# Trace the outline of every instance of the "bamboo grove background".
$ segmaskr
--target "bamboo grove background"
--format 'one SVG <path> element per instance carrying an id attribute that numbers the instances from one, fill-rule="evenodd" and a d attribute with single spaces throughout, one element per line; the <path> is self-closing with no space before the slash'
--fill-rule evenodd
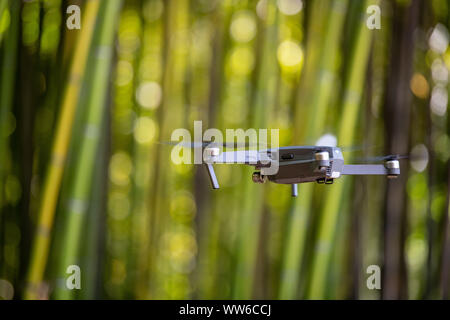
<path id="1" fill-rule="evenodd" d="M 450 286 L 449 182 L 450 176 L 450 118 L 448 114 L 449 26 L 450 8 L 447 0 L 313 0 L 124 0 L 65 1 L 61 0 L 0 0 L 0 298 L 53 299 L 196 299 L 349 299 L 448 298 Z M 203 120 L 203 128 L 280 128 L 280 145 L 313 144 L 323 136 L 336 138 L 339 146 L 363 145 L 363 150 L 345 153 L 346 159 L 383 154 L 428 154 L 428 161 L 402 161 L 402 175 L 393 182 L 380 177 L 341 178 L 331 186 L 300 184 L 298 199 L 291 199 L 288 186 L 252 184 L 250 167 L 216 166 L 221 189 L 213 192 L 202 167 L 173 164 L 170 160 L 171 148 L 156 142 L 169 140 L 175 128 L 193 128 L 193 120 Z M 81 267 L 81 290 L 65 289 L 66 267 L 75 264 Z M 81 6 L 81 30 L 66 29 L 66 9 L 71 3 Z M 368 290 L 366 267 L 379 264 L 382 271 L 381 290 Z M 368 30 L 366 8 L 372 4 L 381 6 L 381 30 Z"/>

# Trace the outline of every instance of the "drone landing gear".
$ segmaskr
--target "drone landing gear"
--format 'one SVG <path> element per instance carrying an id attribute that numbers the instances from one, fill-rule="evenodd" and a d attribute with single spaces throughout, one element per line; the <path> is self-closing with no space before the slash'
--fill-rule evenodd
<path id="1" fill-rule="evenodd" d="M 214 190 L 215 189 L 219 189 L 219 184 L 214 171 L 212 164 L 206 163 L 205 166 L 207 170 L 208 175 L 210 179 L 211 184 Z"/>
<path id="2" fill-rule="evenodd" d="M 297 197 L 298 195 L 298 185 L 296 184 L 291 184 L 292 197 Z"/>

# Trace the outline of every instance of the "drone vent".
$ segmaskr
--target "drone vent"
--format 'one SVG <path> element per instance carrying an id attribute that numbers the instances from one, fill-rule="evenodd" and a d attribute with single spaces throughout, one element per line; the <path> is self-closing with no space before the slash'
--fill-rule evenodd
<path id="1" fill-rule="evenodd" d="M 333 162 L 331 161 L 330 160 L 330 164 L 327 168 L 326 172 L 327 176 L 331 176 L 332 172 L 332 168 L 331 170 Z"/>

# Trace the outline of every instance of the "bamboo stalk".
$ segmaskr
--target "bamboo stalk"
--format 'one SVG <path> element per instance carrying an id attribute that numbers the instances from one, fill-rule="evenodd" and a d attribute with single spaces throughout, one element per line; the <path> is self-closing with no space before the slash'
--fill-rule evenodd
<path id="1" fill-rule="evenodd" d="M 73 125 L 74 115 L 80 93 L 82 76 L 85 68 L 97 14 L 99 7 L 99 0 L 89 0 L 84 11 L 83 31 L 79 36 L 70 71 L 69 79 L 65 91 L 61 111 L 57 123 L 57 127 L 52 149 L 52 154 L 45 180 L 42 198 L 38 214 L 39 218 L 34 238 L 27 279 L 28 284 L 25 294 L 25 299 L 36 299 L 38 296 L 39 287 L 42 281 L 47 262 L 51 234 L 54 220 L 55 210 L 61 183 L 69 143 Z"/>
<path id="2" fill-rule="evenodd" d="M 446 203 L 444 210 L 443 229 L 444 229 L 443 233 L 442 256 L 441 261 L 440 288 L 442 299 L 450 299 L 450 234 L 450 159 L 448 159 L 446 165 L 446 180 L 447 184 Z M 450 116 L 447 116 L 446 130 L 448 135 L 450 136 Z M 449 17 L 450 20 L 450 14 Z"/>
<path id="3" fill-rule="evenodd" d="M 3 215 L 3 209 L 6 204 L 4 202 L 5 180 L 7 171 L 11 156 L 9 148 L 9 138 L 7 133 L 8 123 L 8 115 L 11 111 L 14 97 L 14 85 L 16 81 L 17 56 L 18 42 L 20 37 L 19 32 L 20 4 L 16 1 L 11 1 L 10 9 L 11 11 L 11 22 L 5 39 L 4 46 L 3 58 L 1 62 L 0 87 L 0 154 L 2 158 L 0 161 L 0 232 L 4 231 L 5 218 Z M 1 254 L 0 261 L 3 269 L 4 263 L 3 248 L 1 248 L 0 253 Z M 7 1 L 1 4 L 6 6 Z M 2 242 L 0 246 L 4 246 Z M 0 270 L 0 272 L 4 272 L 4 270 Z"/>
<path id="4" fill-rule="evenodd" d="M 441 285 L 440 291 L 441 290 L 442 299 L 449 299 L 450 285 L 450 235 L 450 188 L 447 188 L 446 203 L 444 211 L 444 222 L 443 243 L 442 248 L 441 271 L 440 278 L 441 282 L 440 287 Z M 447 182 L 450 186 L 450 160 L 447 160 Z M 447 125 L 447 131 L 450 131 L 450 116 Z"/>
<path id="5" fill-rule="evenodd" d="M 423 1 L 413 0 L 406 4 L 393 3 L 393 32 L 390 49 L 390 68 L 386 84 L 386 95 L 384 108 L 386 135 L 388 139 L 386 149 L 388 153 L 406 154 L 409 150 L 411 119 L 414 110 L 411 110 L 412 96 L 408 83 L 412 76 L 415 59 L 414 50 L 417 40 L 414 36 L 414 31 L 420 24 Z M 404 166 L 401 176 L 386 185 L 385 199 L 383 253 L 383 260 L 382 299 L 407 299 L 407 282 L 405 249 L 406 235 L 405 231 L 407 220 L 406 194 L 404 191 L 408 181 L 408 166 Z"/>
<path id="6" fill-rule="evenodd" d="M 245 194 L 244 200 L 239 202 L 239 215 L 238 238 L 236 244 L 237 258 L 233 289 L 233 298 L 242 299 L 254 298 L 255 281 L 258 265 L 258 255 L 264 255 L 264 247 L 263 243 L 268 239 L 261 232 L 263 221 L 263 212 L 265 205 L 264 201 L 253 201 L 253 199 L 265 199 L 266 190 L 262 186 L 254 184 L 249 177 L 253 169 L 243 168 L 244 177 L 243 190 L 240 194 Z M 266 9 L 266 19 L 261 24 L 255 39 L 254 50 L 256 64 L 252 81 L 252 91 L 249 98 L 251 115 L 248 127 L 255 128 L 263 128 L 267 127 L 269 112 L 275 98 L 274 91 L 269 81 L 277 72 L 275 57 L 277 47 L 273 46 L 277 38 L 277 28 L 273 26 L 277 13 L 275 2 L 268 2 Z M 273 147 L 277 147 L 275 141 L 271 141 Z"/>
<path id="7" fill-rule="evenodd" d="M 345 12 L 347 5 L 347 0 L 335 0 L 332 5 L 327 21 L 327 25 L 318 63 L 318 72 L 316 85 L 312 89 L 311 100 L 309 120 L 305 126 L 305 133 L 306 141 L 312 141 L 318 138 L 324 129 L 327 111 L 333 90 L 335 88 L 336 68 L 336 60 L 335 58 L 338 47 L 341 31 L 343 27 L 345 19 Z M 301 198 L 296 200 L 290 219 L 286 242 L 287 242 L 282 264 L 281 279 L 279 297 L 282 299 L 295 299 L 300 285 L 299 279 L 300 269 L 306 245 L 305 243 L 307 231 L 307 226 L 311 209 L 314 184 L 306 184 L 300 187 Z"/>
<path id="8" fill-rule="evenodd" d="M 104 121 L 101 130 L 100 144 L 97 158 L 95 162 L 94 180 L 91 195 L 91 204 L 89 208 L 88 217 L 84 223 L 87 233 L 83 243 L 82 253 L 80 259 L 82 263 L 81 267 L 83 271 L 83 290 L 80 291 L 78 297 L 82 299 L 95 299 L 98 295 L 101 285 L 102 275 L 101 271 L 102 261 L 104 257 L 102 245 L 104 244 L 105 233 L 103 225 L 105 222 L 106 200 L 108 170 L 109 150 L 108 138 L 109 130 L 109 124 Z M 108 110 L 105 109 L 105 116 L 108 121 Z"/>
<path id="9" fill-rule="evenodd" d="M 230 195 L 236 190 L 231 190 L 221 189 L 225 191 L 221 197 L 217 197 L 214 193 L 210 193 L 211 197 L 210 208 L 204 213 L 200 211 L 199 215 L 205 214 L 205 218 L 203 222 L 199 223 L 199 246 L 197 275 L 199 288 L 196 293 L 198 297 L 204 297 L 210 299 L 219 298 L 225 298 L 229 296 L 231 292 L 222 292 L 218 293 L 215 289 L 222 279 L 229 275 L 227 266 L 220 263 L 222 257 L 220 248 L 231 245 L 232 241 L 229 234 L 227 226 L 223 221 L 223 216 L 225 216 L 228 223 L 235 221 L 234 217 L 235 211 L 232 201 L 236 198 Z M 212 35 L 213 47 L 212 57 L 210 61 L 209 80 L 208 86 L 209 90 L 208 103 L 209 112 L 208 117 L 208 124 L 212 127 L 221 127 L 222 117 L 217 116 L 223 111 L 223 104 L 220 103 L 221 97 L 226 89 L 227 82 L 225 80 L 225 63 L 230 41 L 229 31 L 233 9 L 226 1 L 222 1 L 216 8 L 211 18 L 211 23 L 217 25 Z M 216 166 L 219 176 L 221 168 Z M 201 192 L 201 189 L 197 187 L 197 192 Z M 227 277 L 231 283 L 231 277 Z M 199 182 L 204 183 L 205 179 Z M 231 208 L 227 204 L 232 204 Z M 208 277 L 203 276 L 208 273 Z M 224 234 L 223 239 L 220 237 Z"/>
<path id="10" fill-rule="evenodd" d="M 342 115 L 339 126 L 338 135 L 338 140 L 341 145 L 351 145 L 355 136 L 355 128 L 361 100 L 364 88 L 364 78 L 371 45 L 372 31 L 366 27 L 365 20 L 361 20 L 355 45 L 354 50 L 351 56 L 350 69 L 348 81 L 345 88 Z M 312 276 L 308 294 L 308 298 L 317 299 L 324 298 L 327 274 L 333 250 L 333 244 L 340 205 L 344 191 L 346 181 L 341 181 L 340 183 L 336 183 L 327 194 L 324 202 L 325 204 L 322 215 L 320 218 L 316 248 L 312 265 Z M 368 6 L 363 5 L 363 11 Z"/>
<path id="11" fill-rule="evenodd" d="M 145 299 L 148 295 L 148 279 L 149 275 L 148 270 L 150 239 L 149 233 L 150 229 L 150 215 L 148 195 L 152 193 L 151 187 L 152 175 L 153 173 L 151 164 L 155 155 L 152 151 L 154 144 L 144 143 L 135 140 L 133 151 L 134 168 L 133 177 L 133 186 L 134 194 L 131 196 L 132 200 L 132 217 L 131 226 L 132 230 L 129 269 L 134 271 L 130 277 L 130 286 L 129 290 L 133 292 L 134 297 L 138 299 Z M 152 55 L 152 50 L 156 51 L 153 47 L 159 47 L 160 43 L 156 41 L 160 33 L 159 28 L 155 26 L 159 23 L 154 21 L 150 23 L 144 20 L 141 22 L 143 30 L 141 36 L 148 40 L 143 43 L 138 54 L 136 65 L 138 69 L 143 68 L 142 61 L 146 58 L 158 61 L 159 55 L 155 54 Z M 134 79 L 133 85 L 136 87 L 144 81 L 157 80 L 151 67 L 145 73 Z M 145 117 L 153 120 L 154 116 L 154 112 L 137 107 L 136 113 L 140 117 Z"/>
<path id="12" fill-rule="evenodd" d="M 84 139 L 82 139 L 75 171 L 77 174 L 74 178 L 66 221 L 67 231 L 63 240 L 63 251 L 60 263 L 63 272 L 70 265 L 75 265 L 79 264 L 78 257 L 84 217 L 87 210 L 91 187 L 95 160 L 100 141 L 100 134 L 101 128 L 104 118 L 104 112 L 106 105 L 106 95 L 109 83 L 110 68 L 113 54 L 115 29 L 111 27 L 118 17 L 121 6 L 121 0 L 102 0 L 102 20 L 98 26 L 99 30 L 98 38 L 95 39 L 97 43 L 93 43 L 93 72 L 92 85 L 89 91 L 89 97 L 87 105 L 87 116 L 84 134 Z M 55 298 L 63 299 L 72 297 L 72 291 L 61 289 L 63 290 L 56 290 Z"/>
<path id="13" fill-rule="evenodd" d="M 8 0 L 0 0 L 0 21 L 2 20 L 3 14 L 6 8 L 7 8 Z M 1 41 L 1 37 L 0 35 L 0 39 Z"/>
<path id="14" fill-rule="evenodd" d="M 3 60 L 2 61 L 2 69 L 0 81 L 0 154 L 5 155 L 9 139 L 6 132 L 8 125 L 6 122 L 8 119 L 8 113 L 10 112 L 13 100 L 15 78 L 16 74 L 15 72 L 17 60 L 17 51 L 19 27 L 18 19 L 19 19 L 20 6 L 18 6 L 16 2 L 11 1 L 11 23 L 5 40 Z M 2 205 L 3 187 L 4 165 L 5 161 L 0 161 L 0 209 Z M 7 0 L 3 0 L 2 6 L 6 6 Z"/>
<path id="15" fill-rule="evenodd" d="M 4 13 L 8 5 L 8 0 L 0 0 L 0 22 L 1 22 L 3 17 L 3 13 Z M 4 35 L 0 34 L 0 44 L 1 42 L 1 41 L 3 37 L 2 36 Z"/>
<path id="16" fill-rule="evenodd" d="M 140 243 L 149 239 L 144 237 L 140 238 L 142 229 L 147 231 L 149 225 L 144 219 L 145 197 L 139 187 L 148 181 L 140 163 L 150 165 L 150 158 L 140 162 L 140 145 L 129 130 L 135 129 L 141 120 L 140 116 L 139 99 L 135 100 L 140 75 L 145 73 L 141 71 L 133 71 L 130 78 L 124 84 L 121 70 L 124 68 L 119 68 L 115 74 L 111 113 L 111 163 L 108 184 L 107 233 L 110 250 L 107 251 L 105 266 L 106 272 L 106 278 L 111 279 L 108 284 L 108 298 L 116 299 L 131 298 L 146 298 L 148 283 L 140 266 L 146 268 L 148 264 L 147 254 L 149 250 L 140 252 Z M 141 70 L 139 57 L 151 41 L 145 41 L 138 47 L 128 40 L 142 38 L 143 19 L 140 19 L 139 13 L 141 9 L 136 1 L 125 2 L 118 23 L 118 49 L 115 63 L 119 66 L 123 65 L 132 66 L 134 70 Z M 114 164 L 118 156 L 130 163 L 131 170 L 123 176 L 122 182 L 118 182 L 114 178 L 122 168 Z M 119 202 L 128 204 L 126 208 L 121 207 L 119 219 L 117 206 L 110 204 Z M 134 287 L 139 287 L 139 296 L 135 292 Z M 147 34 L 144 39 L 148 40 L 150 38 Z M 127 250 L 118 250 L 121 248 L 127 248 Z M 146 70 L 145 75 L 151 72 Z M 148 231 L 144 236 L 149 236 Z M 134 118 L 135 114 L 140 118 Z M 142 265 L 137 263 L 143 261 Z M 138 277 L 141 281 L 136 281 Z"/>
<path id="17" fill-rule="evenodd" d="M 149 273 L 150 277 L 150 295 L 170 299 L 188 298 L 190 279 L 178 269 L 173 267 L 174 264 L 181 265 L 166 252 L 160 249 L 166 238 L 185 234 L 193 231 L 190 225 L 182 225 L 169 214 L 170 204 L 174 202 L 176 192 L 183 192 L 187 183 L 186 178 L 180 175 L 176 176 L 175 166 L 170 160 L 170 150 L 159 145 L 155 147 L 154 178 L 151 188 L 155 191 L 151 197 L 151 209 L 152 213 L 150 234 L 151 238 Z M 164 11 L 163 33 L 164 45 L 162 49 L 162 56 L 164 71 L 161 76 L 162 90 L 162 99 L 157 111 L 157 117 L 159 128 L 159 137 L 165 137 L 169 139 L 174 129 L 185 126 L 186 112 L 184 97 L 185 84 L 183 82 L 186 76 L 187 59 L 189 50 L 186 42 L 178 41 L 171 35 L 179 35 L 188 28 L 190 13 L 188 9 L 189 1 L 167 1 Z"/>

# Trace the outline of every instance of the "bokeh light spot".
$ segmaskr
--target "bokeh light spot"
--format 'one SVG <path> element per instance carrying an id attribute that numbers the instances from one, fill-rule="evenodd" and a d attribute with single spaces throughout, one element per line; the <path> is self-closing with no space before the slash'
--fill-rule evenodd
<path id="1" fill-rule="evenodd" d="M 231 68 L 234 74 L 238 75 L 242 75 L 244 76 L 249 74 L 253 70 L 254 64 L 254 57 L 252 52 L 249 48 L 245 47 L 238 47 L 233 50 L 230 60 L 231 64 Z"/>
<path id="2" fill-rule="evenodd" d="M 316 143 L 317 146 L 330 146 L 335 147 L 337 144 L 337 137 L 331 134 L 325 134 L 319 138 Z"/>
<path id="3" fill-rule="evenodd" d="M 120 86 L 124 86 L 128 84 L 132 81 L 134 72 L 131 63 L 125 60 L 120 60 L 117 64 L 117 66 L 116 85 Z"/>
<path id="4" fill-rule="evenodd" d="M 426 168 L 428 163 L 429 155 L 428 150 L 425 145 L 421 144 L 417 144 L 419 145 L 414 146 L 411 152 L 411 160 L 410 162 L 413 169 L 418 172 L 423 172 Z"/>
<path id="5" fill-rule="evenodd" d="M 423 75 L 419 73 L 415 73 L 411 79 L 410 84 L 410 88 L 414 95 L 419 98 L 424 99 L 428 97 L 430 88 L 426 79 Z"/>
<path id="6" fill-rule="evenodd" d="M 231 35 L 234 40 L 239 42 L 243 42 L 243 43 L 251 41 L 254 37 L 256 33 L 256 25 L 254 15 L 252 12 L 245 10 L 238 12 L 234 14 L 232 22 L 230 28 Z"/>
<path id="7" fill-rule="evenodd" d="M 447 29 L 444 25 L 440 24 L 437 24 L 435 28 L 433 30 L 430 36 L 429 41 L 429 45 L 432 50 L 440 54 L 443 54 L 447 49 L 449 42 L 449 34 Z"/>
<path id="8" fill-rule="evenodd" d="M 158 107 L 161 102 L 162 96 L 162 90 L 160 85 L 156 82 L 144 82 L 137 88 L 136 98 L 139 104 L 143 107 L 147 109 L 154 109 Z"/>
<path id="9" fill-rule="evenodd" d="M 14 294 L 14 288 L 12 284 L 7 280 L 4 279 L 0 279 L 0 300 L 10 300 L 13 298 Z"/>
<path id="10" fill-rule="evenodd" d="M 21 196 L 22 189 L 21 186 L 19 179 L 14 175 L 10 175 L 6 178 L 5 187 L 5 192 L 6 198 L 9 203 L 13 205 L 17 204 Z"/>
<path id="11" fill-rule="evenodd" d="M 160 18 L 164 10 L 164 4 L 162 0 L 155 0 L 151 1 L 148 1 L 144 3 L 143 14 L 145 18 L 148 22 L 151 22 L 156 20 Z"/>
<path id="12" fill-rule="evenodd" d="M 138 11 L 130 9 L 122 12 L 122 13 L 118 35 L 119 52 L 124 53 L 133 53 L 140 47 L 141 41 L 139 35 L 141 26 L 140 25 L 141 22 Z"/>
<path id="13" fill-rule="evenodd" d="M 428 189 L 425 175 L 422 173 L 418 173 L 413 175 L 408 179 L 407 186 L 407 192 L 411 199 L 416 200 L 420 200 L 425 198 Z"/>
<path id="14" fill-rule="evenodd" d="M 188 222 L 192 220 L 195 214 L 196 208 L 196 204 L 194 198 L 192 194 L 186 191 L 187 192 L 181 192 L 177 193 L 175 197 L 172 200 L 170 204 L 170 211 L 171 215 L 175 221 L 182 223 Z"/>
<path id="15" fill-rule="evenodd" d="M 176 270 L 183 273 L 189 273 L 194 266 L 193 259 L 197 252 L 197 244 L 195 238 L 191 232 L 185 231 L 179 231 L 171 234 L 168 239 L 168 252 L 170 256 L 171 262 L 172 267 Z"/>
<path id="16" fill-rule="evenodd" d="M 141 117 L 136 120 L 136 121 L 134 129 L 134 137 L 137 142 L 141 144 L 147 144 L 151 142 L 155 138 L 156 132 L 156 125 L 154 121 L 150 118 L 148 117 Z"/>
<path id="17" fill-rule="evenodd" d="M 440 59 L 435 59 L 432 64 L 431 68 L 432 72 L 432 76 L 433 80 L 435 83 L 439 83 L 444 85 L 447 84 L 448 80 L 448 70 L 444 62 Z"/>
<path id="18" fill-rule="evenodd" d="M 283 14 L 288 15 L 294 15 L 298 13 L 302 10 L 303 6 L 303 4 L 302 0 L 277 0 L 277 4 L 278 8 Z"/>
<path id="19" fill-rule="evenodd" d="M 268 3 L 267 5 L 267 0 L 259 0 L 256 6 L 256 12 L 259 18 L 263 20 L 266 19 L 267 13 L 267 9 Z"/>
<path id="20" fill-rule="evenodd" d="M 446 114 L 448 101 L 448 94 L 447 89 L 440 86 L 435 86 L 433 89 L 431 98 L 430 103 L 430 107 L 433 113 L 439 116 L 443 116 Z"/>
<path id="21" fill-rule="evenodd" d="M 427 254 L 427 247 L 425 242 L 423 238 L 422 238 L 416 237 L 418 238 L 413 238 L 409 241 L 408 250 L 408 262 L 410 266 L 413 270 L 418 270 L 424 264 Z"/>
<path id="22" fill-rule="evenodd" d="M 286 40 L 281 43 L 278 48 L 277 53 L 278 60 L 283 69 L 287 69 L 293 71 L 297 71 L 301 68 L 303 60 L 303 51 L 301 47 L 296 43 L 290 40 Z"/>
<path id="23" fill-rule="evenodd" d="M 108 203 L 109 213 L 112 218 L 117 220 L 121 220 L 125 219 L 128 215 L 130 211 L 130 202 L 127 196 L 127 194 L 120 192 L 114 192 L 109 196 Z"/>
<path id="24" fill-rule="evenodd" d="M 110 173 L 109 171 L 111 181 L 116 184 L 121 186 L 125 186 L 129 184 L 129 177 L 132 171 L 133 167 L 130 157 L 127 153 L 120 151 L 116 153 L 111 157 L 110 166 Z"/>

